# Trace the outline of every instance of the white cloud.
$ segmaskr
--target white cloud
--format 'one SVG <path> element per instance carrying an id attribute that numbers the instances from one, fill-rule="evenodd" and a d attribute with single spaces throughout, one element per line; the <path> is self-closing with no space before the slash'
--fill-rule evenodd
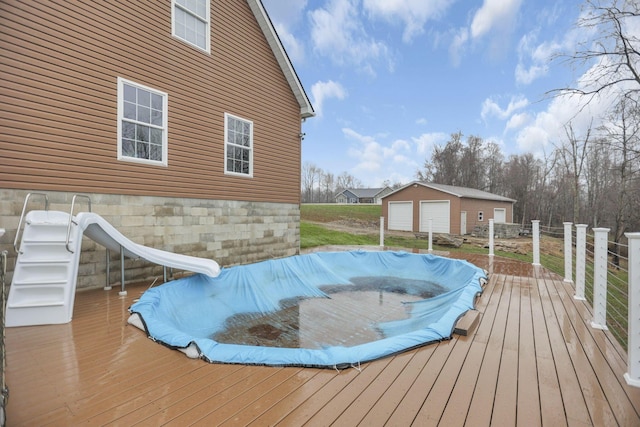
<path id="1" fill-rule="evenodd" d="M 519 149 L 524 152 L 531 152 L 537 155 L 541 155 L 543 151 L 550 152 L 553 146 L 562 145 L 566 140 L 565 126 L 571 123 L 576 135 L 585 135 L 590 125 L 594 130 L 598 127 L 610 104 L 609 100 L 602 99 L 601 102 L 593 102 L 586 104 L 587 98 L 578 96 L 561 96 L 553 99 L 544 111 L 539 112 L 533 116 L 529 124 L 522 128 L 517 134 L 516 139 Z"/>
<path id="2" fill-rule="evenodd" d="M 523 0 L 485 0 L 482 6 L 475 14 L 470 28 L 472 38 L 479 38 L 498 28 L 511 27 Z"/>
<path id="3" fill-rule="evenodd" d="M 328 81 L 321 81 L 314 83 L 311 89 L 314 108 L 318 117 L 322 117 L 324 101 L 331 98 L 344 99 L 347 95 L 347 91 L 338 83 L 330 80 Z"/>
<path id="4" fill-rule="evenodd" d="M 426 125 L 428 122 L 426 118 L 421 117 L 421 118 L 416 119 L 415 123 L 419 125 Z"/>
<path id="5" fill-rule="evenodd" d="M 330 58 L 333 62 L 339 65 L 354 65 L 364 72 L 371 75 L 376 74 L 373 64 L 381 61 L 386 62 L 390 70 L 394 67 L 387 45 L 383 42 L 376 40 L 368 35 L 360 19 L 356 0 L 330 0 L 325 8 L 318 8 L 308 13 L 311 24 L 310 34 L 315 51 Z"/>
<path id="6" fill-rule="evenodd" d="M 447 141 L 449 135 L 445 133 L 439 132 L 434 133 L 429 133 L 423 134 L 418 137 L 411 138 L 416 146 L 416 150 L 418 155 L 425 156 L 430 156 L 434 146 L 438 145 Z"/>
<path id="7" fill-rule="evenodd" d="M 426 22 L 430 19 L 437 19 L 443 15 L 454 0 L 363 0 L 363 8 L 373 17 L 380 18 L 390 22 L 400 21 L 404 24 L 403 39 L 405 43 L 411 42 L 413 38 L 423 33 Z"/>
<path id="8" fill-rule="evenodd" d="M 293 63 L 300 63 L 304 60 L 304 56 L 305 49 L 302 41 L 297 39 L 294 35 L 294 31 L 302 21 L 303 16 L 303 12 L 307 4 L 307 0 L 289 0 L 286 2 L 279 0 L 263 0 L 265 7 L 268 11 L 269 16 L 273 23 L 277 33 Z"/>
<path id="9" fill-rule="evenodd" d="M 450 57 L 454 66 L 458 66 L 465 51 L 468 44 L 474 41 L 478 41 L 486 36 L 491 36 L 489 40 L 489 49 L 486 49 L 490 56 L 499 57 L 506 55 L 511 33 L 515 30 L 518 13 L 522 0 L 484 0 L 483 5 L 475 13 L 469 27 L 463 27 L 458 29 L 454 35 L 449 48 Z"/>
<path id="10" fill-rule="evenodd" d="M 450 56 L 453 66 L 457 67 L 460 63 L 463 55 L 466 48 L 467 41 L 469 40 L 469 32 L 467 28 L 463 27 L 458 30 L 454 36 L 453 40 L 449 48 L 449 52 Z"/>
<path id="11" fill-rule="evenodd" d="M 300 63 L 304 61 L 304 54 L 305 50 L 303 45 L 297 40 L 293 34 L 289 32 L 287 28 L 283 25 L 278 23 L 275 26 L 278 35 L 284 46 L 287 53 L 291 60 L 295 64 Z"/>
<path id="12" fill-rule="evenodd" d="M 413 160 L 412 145 L 407 141 L 400 139 L 394 141 L 389 145 L 385 145 L 379 142 L 376 137 L 360 134 L 352 129 L 348 128 L 342 128 L 343 133 L 348 139 L 356 141 L 357 144 L 350 146 L 348 150 L 349 156 L 357 162 L 353 169 L 355 172 L 366 173 L 376 173 L 381 176 L 385 176 L 390 177 L 404 175 L 408 170 L 412 175 L 419 165 Z"/>
<path id="13" fill-rule="evenodd" d="M 486 121 L 488 117 L 497 117 L 498 119 L 505 120 L 512 116 L 514 112 L 528 106 L 529 102 L 525 97 L 521 96 L 511 98 L 506 108 L 501 108 L 495 100 L 491 98 L 487 98 L 483 103 L 481 113 L 482 119 Z"/>
<path id="14" fill-rule="evenodd" d="M 525 113 L 518 113 L 511 116 L 507 123 L 505 127 L 505 132 L 516 129 L 519 129 L 531 121 L 531 117 L 528 113 L 524 112 Z"/>

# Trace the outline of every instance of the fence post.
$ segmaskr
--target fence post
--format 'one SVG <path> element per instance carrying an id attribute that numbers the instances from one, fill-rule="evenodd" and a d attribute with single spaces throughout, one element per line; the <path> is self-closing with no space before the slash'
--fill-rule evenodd
<path id="1" fill-rule="evenodd" d="M 431 252 L 432 252 L 432 225 L 433 221 L 430 217 L 430 219 L 428 219 L 428 251 Z"/>
<path id="2" fill-rule="evenodd" d="M 574 299 L 579 300 L 585 300 L 585 280 L 586 258 L 586 234 L 587 224 L 576 224 L 576 282 Z"/>
<path id="3" fill-rule="evenodd" d="M 494 256 L 494 219 L 489 219 L 489 256 Z"/>
<path id="4" fill-rule="evenodd" d="M 572 222 L 564 222 L 564 281 L 571 283 L 573 282 L 572 275 L 572 259 L 573 255 L 572 238 Z"/>
<path id="5" fill-rule="evenodd" d="M 594 228 L 594 257 L 593 298 L 593 308 L 594 312 L 591 326 L 598 329 L 607 330 L 606 321 L 607 299 L 607 258 L 608 248 L 607 243 L 609 228 Z"/>
<path id="6" fill-rule="evenodd" d="M 623 375 L 626 381 L 630 386 L 640 387 L 640 233 L 624 233 L 628 240 L 628 346 L 628 365 L 627 372 Z"/>
<path id="7" fill-rule="evenodd" d="M 385 217 L 381 216 L 383 217 L 380 217 L 380 240 L 379 244 L 382 248 L 384 245 L 384 227 Z"/>
<path id="8" fill-rule="evenodd" d="M 533 266 L 540 266 L 540 231 L 539 226 L 540 220 L 532 220 L 532 226 L 533 248 Z"/>

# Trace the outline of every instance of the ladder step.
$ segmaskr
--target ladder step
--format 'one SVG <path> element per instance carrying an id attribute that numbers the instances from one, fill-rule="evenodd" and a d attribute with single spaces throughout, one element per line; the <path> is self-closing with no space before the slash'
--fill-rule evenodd
<path id="1" fill-rule="evenodd" d="M 65 304 L 65 290 L 64 283 L 60 284 L 49 283 L 45 284 L 40 283 L 29 286 L 18 286 L 14 288 L 7 302 L 7 307 L 12 308 L 42 307 L 47 306 L 61 306 Z"/>
<path id="2" fill-rule="evenodd" d="M 28 301 L 30 302 L 18 303 L 14 303 L 8 304 L 8 308 L 14 308 L 18 309 L 22 308 L 41 307 L 45 307 L 62 306 L 65 304 L 64 301 Z"/>

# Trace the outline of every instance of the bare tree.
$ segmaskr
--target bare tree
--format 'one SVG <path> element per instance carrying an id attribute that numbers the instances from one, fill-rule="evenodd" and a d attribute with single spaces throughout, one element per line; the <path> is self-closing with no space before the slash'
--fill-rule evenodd
<path id="1" fill-rule="evenodd" d="M 459 185 L 466 187 L 480 189 L 484 190 L 485 187 L 483 169 L 484 152 L 483 154 L 484 142 L 479 136 L 469 136 L 460 156 L 460 164 L 458 165 L 459 177 Z"/>
<path id="2" fill-rule="evenodd" d="M 588 154 L 591 131 L 591 125 L 587 130 L 585 137 L 581 140 L 576 136 L 571 122 L 564 127 L 567 138 L 566 143 L 557 148 L 565 168 L 565 173 L 570 182 L 571 193 L 572 197 L 572 220 L 575 224 L 579 221 L 581 188 L 581 179 L 583 174 L 584 164 Z"/>
<path id="3" fill-rule="evenodd" d="M 336 185 L 336 189 L 338 192 L 349 188 L 360 188 L 362 185 L 361 181 L 346 172 L 343 172 L 338 176 Z"/>
<path id="4" fill-rule="evenodd" d="M 420 180 L 431 181 L 441 184 L 456 185 L 461 185 L 460 171 L 461 171 L 460 163 L 464 147 L 462 141 L 462 132 L 451 134 L 450 140 L 443 146 L 436 146 L 433 151 L 430 161 L 425 161 L 424 167 L 424 171 L 418 171 L 417 175 Z"/>
<path id="5" fill-rule="evenodd" d="M 321 169 L 314 164 L 306 161 L 303 165 L 302 170 L 303 202 L 312 203 L 310 202 L 315 202 L 314 197 L 314 190 L 319 179 L 321 173 Z"/>
<path id="6" fill-rule="evenodd" d="M 335 195 L 335 178 L 333 174 L 329 172 L 322 172 L 320 176 L 321 198 L 325 203 L 333 202 Z"/>
<path id="7" fill-rule="evenodd" d="M 485 179 L 485 186 L 484 190 L 496 194 L 504 192 L 503 183 L 503 174 L 504 156 L 500 147 L 496 142 L 489 142 L 485 149 L 484 163 L 483 167 Z"/>
<path id="8" fill-rule="evenodd" d="M 640 17 L 640 2 L 633 0 L 611 0 L 603 5 L 600 0 L 586 0 L 584 12 L 578 22 L 578 26 L 596 34 L 595 39 L 589 39 L 580 44 L 575 52 L 562 55 L 568 62 L 574 65 L 591 67 L 581 80 L 582 86 L 558 89 L 551 92 L 556 95 L 569 94 L 588 95 L 588 103 L 598 94 L 609 89 L 614 89 L 627 94 L 638 94 L 640 90 L 640 39 L 634 34 L 630 23 Z"/>
<path id="9" fill-rule="evenodd" d="M 631 201 L 635 199 L 632 195 L 633 180 L 638 179 L 640 171 L 638 167 L 640 160 L 640 109 L 637 103 L 627 94 L 620 99 L 606 129 L 609 151 L 613 157 L 613 167 L 611 171 L 615 181 L 615 192 L 616 196 L 613 205 L 615 209 L 613 213 L 614 242 L 619 243 L 627 230 L 633 214 L 633 209 Z M 617 266 L 618 255 L 615 259 Z"/>

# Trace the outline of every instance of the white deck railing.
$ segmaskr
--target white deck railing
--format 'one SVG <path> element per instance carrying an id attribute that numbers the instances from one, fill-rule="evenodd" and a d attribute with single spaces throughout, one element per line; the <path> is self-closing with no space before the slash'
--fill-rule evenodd
<path id="1" fill-rule="evenodd" d="M 618 243 L 608 241 L 609 228 L 592 228 L 593 235 L 587 235 L 588 224 L 575 224 L 566 221 L 561 228 L 545 227 L 544 235 L 563 240 L 563 265 L 553 264 L 553 260 L 559 261 L 559 256 L 551 254 L 546 254 L 545 266 L 556 272 L 564 272 L 564 281 L 575 284 L 575 299 L 592 303 L 593 311 L 592 328 L 609 330 L 608 323 L 612 323 L 611 334 L 627 349 L 628 369 L 624 376 L 629 385 L 640 387 L 640 232 L 624 234 L 628 240 L 628 257 L 622 257 L 618 248 L 626 246 Z M 540 250 L 541 229 L 539 220 L 532 220 L 532 238 L 533 246 L 532 263 L 536 266 L 542 265 Z M 489 220 L 489 256 L 494 256 L 493 220 Z M 384 229 L 381 225 L 380 245 L 384 246 Z M 429 234 L 429 252 L 432 246 L 431 220 Z M 610 244 L 617 248 L 614 254 L 609 251 Z M 573 269 L 574 261 L 574 246 L 575 248 L 575 283 Z M 609 261 L 610 254 L 616 259 L 615 264 Z M 626 261 L 627 269 L 622 266 L 620 260 Z M 627 278 L 626 283 L 620 276 L 624 277 L 626 272 Z M 587 240 L 593 244 L 587 246 Z M 588 246 L 594 249 L 588 251 Z M 623 274 L 612 274 L 618 272 Z"/>
<path id="2" fill-rule="evenodd" d="M 575 282 L 573 267 L 574 254 L 573 235 L 574 229 L 572 223 L 565 221 L 562 235 L 549 227 L 544 233 L 564 240 L 564 281 L 575 283 L 575 293 L 574 298 L 587 301 L 591 299 L 593 309 L 592 328 L 608 330 L 611 325 L 611 332 L 621 344 L 627 347 L 628 369 L 624 376 L 629 385 L 640 387 L 640 233 L 624 233 L 630 243 L 626 246 L 608 240 L 609 228 L 592 228 L 593 235 L 587 235 L 587 224 L 575 224 Z M 539 221 L 532 221 L 533 247 L 533 265 L 540 265 L 540 236 Z M 628 247 L 628 258 L 619 254 L 619 247 Z M 587 249 L 587 241 L 592 242 L 592 251 Z M 610 245 L 616 248 L 615 253 L 609 250 Z M 609 261 L 610 257 L 616 257 L 616 263 Z M 626 284 L 622 277 L 627 276 Z M 627 268 L 623 267 L 626 260 Z"/>

